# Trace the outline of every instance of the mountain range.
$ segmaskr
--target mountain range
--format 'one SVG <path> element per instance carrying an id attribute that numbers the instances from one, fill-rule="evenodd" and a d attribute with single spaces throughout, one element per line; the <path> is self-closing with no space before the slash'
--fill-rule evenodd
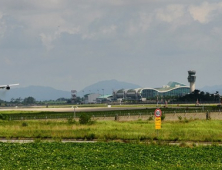
<path id="1" fill-rule="evenodd" d="M 116 90 L 124 88 L 125 89 L 129 89 L 140 88 L 141 86 L 135 84 L 124 82 L 119 81 L 112 79 L 114 80 L 109 80 L 101 81 L 86 87 L 76 94 L 78 94 L 78 96 L 83 96 L 85 94 L 94 93 L 98 93 L 102 95 L 111 94 L 113 93 L 113 90 Z"/>
<path id="2" fill-rule="evenodd" d="M 27 97 L 33 97 L 38 101 L 51 100 L 55 100 L 59 98 L 71 98 L 71 91 L 68 91 L 58 90 L 51 87 L 37 86 L 27 86 L 29 87 L 13 88 L 12 86 L 11 90 L 0 90 L 0 98 L 1 100 L 10 101 L 13 97 L 14 99 L 18 98 L 22 98 L 23 99 Z M 77 91 L 77 96 L 81 97 L 86 94 L 93 93 L 98 93 L 102 95 L 111 94 L 112 94 L 113 90 L 116 90 L 124 88 L 125 89 L 129 89 L 140 88 L 141 86 L 135 84 L 113 80 L 104 80 L 106 81 L 101 81 L 91 85 L 84 88 L 78 92 Z M 214 93 L 219 90 L 219 94 L 222 94 L 222 85 L 218 85 L 214 86 L 206 86 L 202 88 L 198 89 L 205 92 Z"/>
<path id="3" fill-rule="evenodd" d="M 69 91 L 58 90 L 51 87 L 37 86 L 27 86 L 29 87 L 13 88 L 13 87 L 9 90 L 0 90 L 0 98 L 1 100 L 10 101 L 13 97 L 14 99 L 18 98 L 22 98 L 23 99 L 27 97 L 34 97 L 37 101 L 54 100 L 55 100 L 59 98 L 71 98 L 71 90 Z M 77 93 L 77 96 L 83 97 L 82 96 L 89 93 L 112 94 L 112 90 L 115 90 L 123 88 L 137 88 L 141 86 L 139 86 L 131 83 L 116 81 L 118 80 L 105 80 L 107 81 L 102 81 L 91 85 L 86 87 Z"/>
<path id="4" fill-rule="evenodd" d="M 33 97 L 38 101 L 51 100 L 55 100 L 61 97 L 67 98 L 71 98 L 71 92 L 67 91 L 57 90 L 51 87 L 35 86 L 29 86 L 27 87 L 17 88 L 13 88 L 13 87 L 9 90 L 0 90 L 0 98 L 1 100 L 10 101 L 13 97 L 14 99 L 18 98 L 22 98 L 23 99 L 27 97 Z"/>

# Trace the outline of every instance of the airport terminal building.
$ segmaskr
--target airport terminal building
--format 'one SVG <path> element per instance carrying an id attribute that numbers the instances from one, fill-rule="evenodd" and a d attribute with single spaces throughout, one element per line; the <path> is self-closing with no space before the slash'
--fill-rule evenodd
<path id="1" fill-rule="evenodd" d="M 183 84 L 176 82 L 170 82 L 166 85 L 163 86 L 159 88 L 147 88 L 127 89 L 121 89 L 113 92 L 113 100 L 128 100 L 141 101 L 152 100 L 163 99 L 168 97 L 170 98 L 175 96 L 176 97 L 180 97 L 190 93 L 194 91 L 195 90 L 196 72 L 195 70 L 189 70 L 188 73 L 188 81 L 190 84 L 190 86 L 187 86 Z"/>
<path id="2" fill-rule="evenodd" d="M 188 82 L 190 83 L 190 87 L 184 84 L 176 82 L 169 82 L 168 84 L 158 88 L 146 88 L 126 89 L 121 89 L 114 91 L 113 90 L 113 94 L 109 95 L 91 94 L 88 94 L 84 96 L 85 100 L 85 103 L 100 103 L 108 101 L 120 101 L 124 100 L 133 101 L 139 101 L 156 100 L 165 99 L 175 97 L 180 97 L 190 93 L 194 91 L 195 89 L 196 73 L 197 72 L 193 70 L 189 70 L 188 73 Z"/>
<path id="3" fill-rule="evenodd" d="M 162 98 L 175 96 L 180 97 L 178 96 L 183 96 L 189 93 L 190 93 L 190 87 L 180 83 L 176 82 L 169 82 L 168 84 L 159 88 L 146 88 L 128 89 L 121 89 L 113 92 L 113 100 L 130 100 L 139 101 L 154 100 L 158 98 L 156 97 Z"/>

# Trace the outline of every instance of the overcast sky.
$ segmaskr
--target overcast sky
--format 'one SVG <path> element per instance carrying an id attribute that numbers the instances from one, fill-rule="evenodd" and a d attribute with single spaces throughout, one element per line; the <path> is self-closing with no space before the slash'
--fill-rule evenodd
<path id="1" fill-rule="evenodd" d="M 20 83 L 20 87 L 25 87 L 31 85 L 49 86 L 54 88 L 68 91 L 72 89 L 80 90 L 87 86 L 100 81 L 114 79 L 137 84 L 143 87 L 158 87 L 168 83 L 168 81 L 177 81 L 188 85 L 187 79 L 188 75 L 187 71 L 193 69 L 197 71 L 197 76 L 196 87 L 200 88 L 206 85 L 222 85 L 222 2 L 218 0 L 203 1 L 199 0 L 96 0 L 0 0 L 0 69 L 1 84 L 16 83 Z"/>

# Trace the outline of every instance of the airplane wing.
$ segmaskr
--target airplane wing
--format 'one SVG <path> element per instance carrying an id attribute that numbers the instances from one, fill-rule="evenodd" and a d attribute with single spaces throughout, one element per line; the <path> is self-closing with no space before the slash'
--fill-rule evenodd
<path id="1" fill-rule="evenodd" d="M 10 84 L 8 85 L 0 85 L 0 89 L 5 89 L 10 90 L 11 85 L 12 86 L 16 86 L 20 84 Z"/>

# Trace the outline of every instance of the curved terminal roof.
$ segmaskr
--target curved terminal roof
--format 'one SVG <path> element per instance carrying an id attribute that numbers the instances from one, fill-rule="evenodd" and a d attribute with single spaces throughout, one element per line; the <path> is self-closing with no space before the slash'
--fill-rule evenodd
<path id="1" fill-rule="evenodd" d="M 190 88 L 190 87 L 180 83 L 176 82 L 169 82 L 168 84 L 163 86 L 164 87 L 156 88 L 145 88 L 141 89 L 143 90 L 147 89 L 148 91 L 148 89 L 157 91 L 157 92 L 161 93 L 168 92 L 175 89 L 186 87 L 186 88 Z"/>
<path id="2" fill-rule="evenodd" d="M 172 90 L 174 90 L 180 88 L 190 88 L 190 87 L 180 83 L 176 82 L 170 81 L 168 84 L 158 88 L 145 88 L 129 89 L 121 89 L 116 91 L 116 93 L 118 93 L 119 94 L 124 92 L 126 93 L 130 92 L 129 93 L 135 92 L 136 93 L 142 93 L 143 90 L 153 90 L 159 93 L 163 93 L 168 92 Z"/>
<path id="3" fill-rule="evenodd" d="M 162 89 L 155 88 L 157 89 L 153 88 L 143 88 L 141 92 L 144 90 L 153 90 L 159 93 L 163 93 L 171 91 L 176 89 L 183 88 L 191 88 L 187 86 L 179 86 L 181 87 L 169 88 L 160 88 Z"/>
<path id="4" fill-rule="evenodd" d="M 128 93 L 129 92 L 135 92 L 136 93 L 140 90 L 142 89 L 140 88 L 136 88 L 138 89 L 130 89 L 126 92 Z"/>
<path id="5" fill-rule="evenodd" d="M 188 93 L 188 90 L 190 93 L 190 87 L 180 83 L 171 81 L 168 84 L 158 88 L 149 88 L 151 87 L 145 88 L 127 89 L 120 89 L 116 91 L 114 96 L 118 99 L 119 98 L 131 98 L 136 99 L 144 97 L 146 98 L 153 97 L 159 95 L 168 95 L 172 96 L 176 95 L 180 95 Z"/>
<path id="6" fill-rule="evenodd" d="M 124 89 L 120 89 L 115 92 L 117 93 L 123 93 L 124 91 Z"/>
<path id="7" fill-rule="evenodd" d="M 112 95 L 103 95 L 105 96 L 102 95 L 96 98 L 99 99 L 104 99 L 112 97 Z"/>

